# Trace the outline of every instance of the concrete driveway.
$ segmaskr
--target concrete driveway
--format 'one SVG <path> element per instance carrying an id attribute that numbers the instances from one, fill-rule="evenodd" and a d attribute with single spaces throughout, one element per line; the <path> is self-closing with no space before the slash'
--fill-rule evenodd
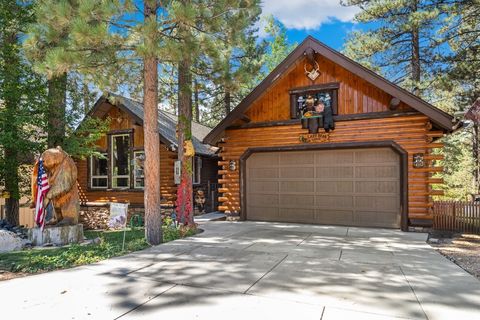
<path id="1" fill-rule="evenodd" d="M 440 255 L 425 243 L 426 234 L 408 233 L 392 230 L 246 222 L 209 222 L 201 224 L 205 232 L 194 237 L 176 241 L 125 256 L 86 266 L 13 280 L 0 282 L 1 314 L 10 313 L 17 319 L 37 318 L 54 319 L 268 319 L 372 319 L 480 319 L 480 282 L 457 266 Z"/>

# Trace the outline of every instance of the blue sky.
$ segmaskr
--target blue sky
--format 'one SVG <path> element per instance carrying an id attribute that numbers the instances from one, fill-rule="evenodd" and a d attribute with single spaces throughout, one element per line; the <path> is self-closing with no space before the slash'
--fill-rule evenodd
<path id="1" fill-rule="evenodd" d="M 287 28 L 287 35 L 289 43 L 300 42 L 309 34 L 326 44 L 337 50 L 341 50 L 347 34 L 351 31 L 357 29 L 364 29 L 366 26 L 353 22 L 354 15 L 360 10 L 356 7 L 345 7 L 340 4 L 340 0 L 262 0 L 262 16 L 272 15 Z"/>

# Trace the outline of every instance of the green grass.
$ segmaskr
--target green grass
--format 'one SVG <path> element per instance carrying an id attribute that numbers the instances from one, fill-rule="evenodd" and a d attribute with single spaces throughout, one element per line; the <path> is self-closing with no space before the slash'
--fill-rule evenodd
<path id="1" fill-rule="evenodd" d="M 75 244 L 67 247 L 38 250 L 27 250 L 0 254 L 0 270 L 15 272 L 33 273 L 67 268 L 96 262 L 113 257 L 123 255 L 130 252 L 141 250 L 149 246 L 144 237 L 144 228 L 138 228 L 133 230 L 126 230 L 125 250 L 122 251 L 123 231 L 85 231 L 85 237 L 88 239 L 101 238 L 102 242 L 99 244 L 79 245 Z M 164 227 L 164 242 L 168 242 L 186 236 L 192 235 L 195 231 L 189 231 L 184 234 L 179 230 L 175 228 Z"/>

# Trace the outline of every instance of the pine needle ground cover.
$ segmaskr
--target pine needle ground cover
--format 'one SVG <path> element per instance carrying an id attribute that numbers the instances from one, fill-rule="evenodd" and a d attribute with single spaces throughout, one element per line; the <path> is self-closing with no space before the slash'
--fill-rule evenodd
<path id="1" fill-rule="evenodd" d="M 123 230 L 115 231 L 85 231 L 85 238 L 90 239 L 101 238 L 100 244 L 93 244 L 81 245 L 77 244 L 59 248 L 34 249 L 0 254 L 0 271 L 17 273 L 24 274 L 42 272 L 68 268 L 92 263 L 144 249 L 150 246 L 145 239 L 145 232 L 143 228 L 127 229 L 125 240 L 125 248 L 122 252 Z M 180 238 L 189 236 L 195 234 L 194 230 L 183 231 L 177 228 L 165 227 L 163 229 L 163 236 L 164 242 L 172 241 Z"/>

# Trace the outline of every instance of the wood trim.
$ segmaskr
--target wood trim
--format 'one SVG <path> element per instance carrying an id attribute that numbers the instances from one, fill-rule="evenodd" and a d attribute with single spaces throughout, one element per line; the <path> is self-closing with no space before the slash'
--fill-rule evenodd
<path id="1" fill-rule="evenodd" d="M 112 153 L 111 148 L 112 150 L 111 135 L 107 134 L 107 174 L 108 178 L 107 185 L 107 189 L 112 189 L 112 164 L 111 166 Z"/>
<path id="2" fill-rule="evenodd" d="M 289 92 L 291 94 L 303 94 L 312 92 L 323 91 L 338 89 L 340 88 L 340 83 L 338 82 L 332 82 L 330 83 L 320 84 L 301 87 L 292 88 Z"/>
<path id="3" fill-rule="evenodd" d="M 454 125 L 452 116 L 391 82 L 324 44 L 310 36 L 309 36 L 299 45 L 255 88 L 204 138 L 203 143 L 214 145 L 218 142 L 223 132 L 243 113 L 250 107 L 252 103 L 256 100 L 299 59 L 304 56 L 305 50 L 312 48 L 319 54 L 337 64 L 394 97 L 399 99 L 408 105 L 427 116 L 442 129 L 448 132 L 453 130 Z"/>
<path id="4" fill-rule="evenodd" d="M 345 115 L 337 115 L 333 117 L 335 122 L 342 121 L 364 120 L 386 118 L 398 117 L 414 115 L 419 115 L 419 112 L 401 112 L 385 111 L 380 112 L 376 112 L 355 114 Z M 235 126 L 231 126 L 226 129 L 230 130 L 234 129 L 255 128 L 266 127 L 283 126 L 295 124 L 300 124 L 301 119 L 291 119 L 289 120 L 273 121 L 263 122 L 251 123 Z"/>
<path id="5" fill-rule="evenodd" d="M 130 189 L 134 189 L 134 167 L 133 163 L 134 157 L 134 152 L 133 148 L 134 144 L 134 130 L 132 129 L 129 136 L 129 155 L 130 153 L 129 161 L 130 159 L 128 166 L 129 166 L 130 184 L 129 182 L 130 188 Z"/>
<path id="6" fill-rule="evenodd" d="M 128 134 L 132 134 L 133 132 L 133 128 L 129 128 L 131 129 L 126 129 L 112 130 L 108 132 L 107 131 L 107 136 L 109 135 L 113 135 Z"/>
<path id="7" fill-rule="evenodd" d="M 240 220 L 246 220 L 247 215 L 246 182 L 246 164 L 247 160 L 253 153 L 266 152 L 282 152 L 295 151 L 318 150 L 354 149 L 361 148 L 390 148 L 400 156 L 400 192 L 401 230 L 404 231 L 408 231 L 408 153 L 397 143 L 391 140 L 387 140 L 383 141 L 361 142 L 337 143 L 313 144 L 294 145 L 275 147 L 259 147 L 249 148 L 244 152 L 240 158 L 240 170 L 239 174 L 240 188 Z"/>

